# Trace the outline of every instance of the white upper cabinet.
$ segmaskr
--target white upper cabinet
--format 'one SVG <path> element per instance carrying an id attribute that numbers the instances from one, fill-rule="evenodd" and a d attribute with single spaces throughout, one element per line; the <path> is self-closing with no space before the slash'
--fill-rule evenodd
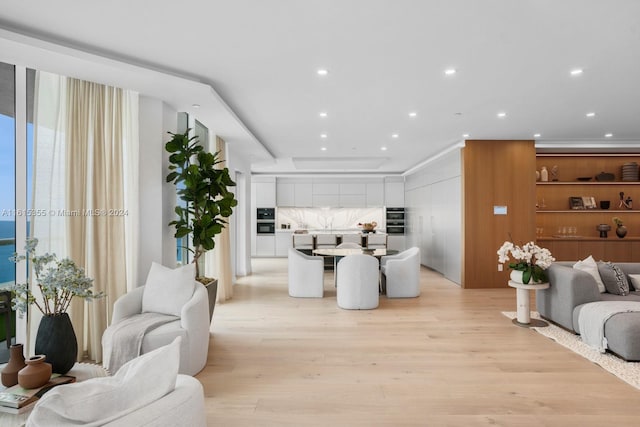
<path id="1" fill-rule="evenodd" d="M 295 206 L 295 184 L 291 183 L 285 183 L 277 182 L 276 193 L 277 206 L 282 207 L 291 207 Z"/>
<path id="2" fill-rule="evenodd" d="M 276 207 L 276 182 L 274 177 L 270 179 L 258 179 L 254 180 L 252 187 L 254 192 L 255 198 L 255 207 L 260 208 L 267 207 L 265 208 Z"/>
<path id="3" fill-rule="evenodd" d="M 381 182 L 377 182 L 373 183 L 366 183 L 366 207 L 380 207 L 384 205 L 384 184 Z"/>
<path id="4" fill-rule="evenodd" d="M 312 185 L 309 181 L 309 183 L 296 183 L 294 186 L 294 193 L 295 207 L 311 207 L 313 204 L 313 200 Z"/>
<path id="5" fill-rule="evenodd" d="M 384 205 L 388 207 L 405 207 L 404 192 L 404 182 L 385 182 L 384 187 Z"/>

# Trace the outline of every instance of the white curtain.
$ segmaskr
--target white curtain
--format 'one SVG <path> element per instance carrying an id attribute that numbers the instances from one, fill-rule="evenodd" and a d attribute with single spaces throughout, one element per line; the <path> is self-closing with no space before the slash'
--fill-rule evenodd
<path id="1" fill-rule="evenodd" d="M 86 269 L 88 276 L 94 278 L 94 290 L 106 292 L 107 298 L 89 303 L 79 300 L 73 302 L 69 313 L 78 339 L 79 359 L 85 355 L 97 362 L 101 362 L 101 336 L 107 326 L 114 300 L 136 285 L 131 282 L 135 275 L 136 233 L 138 217 L 137 201 L 138 121 L 138 93 L 84 81 L 38 72 L 37 79 L 34 143 L 35 158 L 34 171 L 34 209 L 43 208 L 52 214 L 34 221 L 32 235 L 40 239 L 39 250 L 50 249 L 60 257 L 69 257 Z M 32 316 L 29 320 L 33 343 L 39 321 Z"/>
<path id="2" fill-rule="evenodd" d="M 232 298 L 233 294 L 231 267 L 230 240 L 229 228 L 228 224 L 216 238 L 214 250 L 205 253 L 205 276 L 218 279 L 218 284 L 216 301 L 221 303 Z M 216 135 L 215 147 L 215 151 L 219 153 L 218 160 L 225 160 L 225 150 L 226 142 L 221 138 Z M 222 162 L 217 165 L 218 168 L 224 168 L 226 163 Z"/>

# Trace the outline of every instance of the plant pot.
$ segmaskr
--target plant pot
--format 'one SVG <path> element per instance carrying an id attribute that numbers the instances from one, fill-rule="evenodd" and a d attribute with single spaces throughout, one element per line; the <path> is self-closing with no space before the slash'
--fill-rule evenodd
<path id="1" fill-rule="evenodd" d="M 77 339 L 71 322 L 67 313 L 52 315 L 46 315 L 41 319 L 36 336 L 35 353 L 46 355 L 46 361 L 52 365 L 53 372 L 61 374 L 65 374 L 72 368 L 76 361 L 77 357 Z"/>
<path id="2" fill-rule="evenodd" d="M 622 225 L 617 227 L 615 232 L 616 232 L 617 237 L 622 238 L 624 238 L 625 237 L 627 233 L 627 229 L 626 226 Z"/>
<path id="3" fill-rule="evenodd" d="M 524 284 L 523 277 L 524 272 L 519 270 L 512 270 L 510 274 L 510 280 L 517 283 Z"/>
<path id="4" fill-rule="evenodd" d="M 45 355 L 36 355 L 26 360 L 26 367 L 19 371 L 18 376 L 18 382 L 20 386 L 26 389 L 32 389 L 40 387 L 47 383 L 50 379 L 52 372 L 52 368 L 51 364 L 45 362 Z"/>
<path id="5" fill-rule="evenodd" d="M 208 295 L 209 307 L 209 318 L 211 319 L 214 311 L 217 295 L 218 280 L 216 279 L 204 277 L 201 277 L 196 280 L 204 285 L 207 290 Z"/>
<path id="6" fill-rule="evenodd" d="M 8 364 L 2 369 L 1 376 L 1 382 L 6 387 L 10 387 L 18 383 L 18 372 L 26 366 L 25 359 L 23 352 L 23 344 L 15 344 L 10 346 L 10 354 Z"/>

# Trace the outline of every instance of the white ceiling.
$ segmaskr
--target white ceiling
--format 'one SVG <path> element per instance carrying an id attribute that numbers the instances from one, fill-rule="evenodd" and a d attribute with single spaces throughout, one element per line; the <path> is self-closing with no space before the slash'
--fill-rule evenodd
<path id="1" fill-rule="evenodd" d="M 260 143 L 277 159 L 268 162 L 268 155 L 254 156 L 253 172 L 344 172 L 401 173 L 461 141 L 466 132 L 470 139 L 537 139 L 542 144 L 564 143 L 638 146 L 640 139 L 640 1 L 634 0 L 432 0 L 257 0 L 57 1 L 34 0 L 27 2 L 3 2 L 0 27 L 92 53 L 197 80 L 211 86 L 229 106 L 245 132 L 244 137 Z M 315 73 L 321 67 L 330 71 L 324 78 Z M 570 76 L 574 68 L 583 68 L 583 75 Z M 182 103 L 206 103 L 198 99 L 183 99 Z M 458 71 L 450 77 L 443 72 L 450 67 Z M 321 110 L 329 113 L 325 119 L 318 116 Z M 508 113 L 505 118 L 497 118 L 499 111 Z"/>

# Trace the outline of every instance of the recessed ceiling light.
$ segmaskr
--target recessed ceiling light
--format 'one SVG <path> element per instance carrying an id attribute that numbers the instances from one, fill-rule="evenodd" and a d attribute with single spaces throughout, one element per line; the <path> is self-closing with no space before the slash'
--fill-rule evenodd
<path id="1" fill-rule="evenodd" d="M 540 133 L 537 133 L 533 135 L 534 138 L 538 138 L 542 136 L 541 135 Z"/>
<path id="2" fill-rule="evenodd" d="M 321 147 L 321 151 L 327 151 L 327 147 Z"/>
<path id="3" fill-rule="evenodd" d="M 399 134 L 395 133 L 390 136 L 395 139 L 399 138 Z"/>
<path id="4" fill-rule="evenodd" d="M 583 69 L 574 69 L 570 71 L 570 74 L 573 76 L 581 75 L 583 73 Z"/>
<path id="5" fill-rule="evenodd" d="M 471 135 L 467 133 L 466 133 L 462 135 L 463 138 L 467 138 Z"/>
<path id="6" fill-rule="evenodd" d="M 414 118 L 417 116 L 417 112 L 411 112 L 407 115 L 409 115 L 409 117 Z"/>
<path id="7" fill-rule="evenodd" d="M 326 139 L 328 135 L 326 133 L 322 133 L 321 135 L 320 133 L 320 137 L 324 139 Z"/>
<path id="8" fill-rule="evenodd" d="M 614 135 L 612 133 L 608 133 L 604 135 L 606 138 L 610 138 Z"/>
<path id="9" fill-rule="evenodd" d="M 504 112 L 499 112 L 497 115 L 497 117 L 502 118 L 506 117 L 507 114 Z"/>
<path id="10" fill-rule="evenodd" d="M 382 151 L 386 151 L 387 149 L 388 148 L 384 146 L 380 148 Z"/>
<path id="11" fill-rule="evenodd" d="M 596 115 L 595 112 L 590 112 L 586 114 L 586 117 L 594 117 Z"/>
<path id="12" fill-rule="evenodd" d="M 446 69 L 445 71 L 445 75 L 451 75 L 455 74 L 457 70 L 453 68 L 449 68 L 451 69 Z"/>
<path id="13" fill-rule="evenodd" d="M 200 104 L 192 104 L 192 107 L 196 109 L 200 108 Z"/>
<path id="14" fill-rule="evenodd" d="M 329 71 L 326 69 L 318 69 L 317 72 L 317 74 L 321 76 L 325 76 L 328 75 Z"/>
<path id="15" fill-rule="evenodd" d="M 323 118 L 327 117 L 327 112 L 323 112 L 325 111 L 321 112 L 320 111 L 319 116 Z"/>

